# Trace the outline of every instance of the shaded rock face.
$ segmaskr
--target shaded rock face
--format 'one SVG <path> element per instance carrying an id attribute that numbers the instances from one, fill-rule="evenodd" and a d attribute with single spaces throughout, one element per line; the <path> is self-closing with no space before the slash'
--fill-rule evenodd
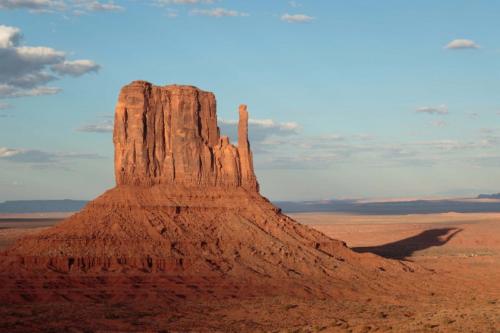
<path id="1" fill-rule="evenodd" d="M 248 113 L 245 106 L 240 106 L 240 114 L 238 147 L 231 145 L 227 137 L 221 137 L 217 126 L 216 103 L 214 94 L 194 87 L 173 85 L 161 87 L 142 81 L 135 81 L 121 89 L 115 112 L 115 123 L 113 140 L 115 147 L 115 175 L 117 185 L 133 185 L 178 184 L 188 186 L 198 186 L 203 185 L 229 187 L 243 187 L 249 190 L 258 191 L 258 185 L 253 169 L 252 156 L 248 140 Z"/>

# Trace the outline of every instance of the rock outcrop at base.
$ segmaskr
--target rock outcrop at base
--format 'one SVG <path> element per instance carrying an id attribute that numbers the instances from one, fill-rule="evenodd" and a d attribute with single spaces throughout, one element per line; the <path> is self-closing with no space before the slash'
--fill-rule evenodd
<path id="1" fill-rule="evenodd" d="M 134 270 L 194 276 L 198 275 L 223 274 L 231 276 L 257 276 L 278 277 L 297 276 L 307 271 L 311 274 L 326 273 L 333 274 L 334 266 L 350 254 L 344 243 L 330 239 L 319 232 L 297 223 L 286 216 L 259 194 L 240 187 L 231 189 L 218 187 L 191 188 L 161 184 L 149 187 L 122 185 L 108 191 L 88 204 L 83 210 L 56 226 L 18 242 L 8 252 L 12 254 L 21 254 L 23 262 L 27 267 L 47 267 L 60 272 L 117 272 Z"/>
<path id="2" fill-rule="evenodd" d="M 241 186 L 249 190 L 258 191 L 258 184 L 254 173 L 248 139 L 248 114 L 245 106 L 240 106 L 240 115 L 238 147 L 231 145 L 228 138 L 220 136 L 217 124 L 215 95 L 191 86 L 181 86 L 173 85 L 161 87 L 142 81 L 135 81 L 122 88 L 116 108 L 113 140 L 115 147 L 115 173 L 117 185 L 136 185 L 177 184 L 191 186 L 215 186 L 236 187 Z"/>

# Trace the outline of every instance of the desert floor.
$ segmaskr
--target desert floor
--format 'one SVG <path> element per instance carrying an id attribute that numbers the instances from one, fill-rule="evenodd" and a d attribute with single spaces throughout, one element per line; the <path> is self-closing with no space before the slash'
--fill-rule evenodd
<path id="1" fill-rule="evenodd" d="M 187 299 L 182 303 L 156 300 L 149 304 L 138 296 L 131 306 L 119 301 L 115 304 L 98 301 L 87 307 L 82 303 L 69 302 L 39 303 L 5 306 L 0 311 L 2 328 L 8 331 L 104 331 L 109 332 L 172 331 L 177 332 L 192 331 L 360 332 L 500 332 L 500 214 L 441 214 L 376 216 L 329 213 L 302 213 L 290 215 L 296 220 L 317 229 L 333 238 L 344 240 L 356 252 L 370 252 L 392 259 L 410 261 L 424 269 L 435 272 L 433 281 L 423 281 L 419 293 L 397 301 L 372 296 L 355 299 L 304 299 L 286 296 L 269 298 L 257 297 L 213 300 L 205 302 Z M 60 221 L 61 216 L 46 216 L 3 216 L 0 220 L 0 251 L 25 234 L 35 232 Z M 139 289 L 144 292 L 145 284 Z"/>
<path id="2" fill-rule="evenodd" d="M 485 332 L 489 331 L 500 332 L 500 213 L 473 213 L 469 214 L 457 213 L 405 215 L 385 215 L 379 216 L 332 213 L 298 213 L 290 215 L 296 220 L 317 229 L 333 238 L 344 240 L 355 252 L 371 252 L 387 258 L 411 261 L 434 271 L 443 278 L 450 277 L 450 284 L 463 283 L 463 287 L 455 286 L 459 290 L 465 291 L 470 287 L 470 293 L 465 292 L 460 300 L 471 305 L 477 312 L 475 317 L 487 318 L 489 309 L 493 311 L 489 318 L 493 320 L 490 327 L 486 322 L 470 328 L 478 332 Z M 429 316 L 442 321 L 435 326 L 437 331 L 458 331 L 463 328 L 450 325 L 454 319 L 446 318 L 457 314 L 451 303 L 447 305 L 444 301 L 442 308 Z M 484 305 L 476 301 L 477 297 L 487 296 L 487 301 Z M 424 325 L 421 330 L 426 331 Z"/>

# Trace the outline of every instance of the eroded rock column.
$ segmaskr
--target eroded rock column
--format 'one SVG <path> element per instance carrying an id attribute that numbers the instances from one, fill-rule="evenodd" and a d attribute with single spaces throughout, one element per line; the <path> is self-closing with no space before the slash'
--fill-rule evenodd
<path id="1" fill-rule="evenodd" d="M 254 171 L 253 166 L 253 159 L 248 138 L 248 124 L 249 118 L 247 109 L 247 105 L 240 105 L 239 110 L 238 137 L 238 151 L 240 160 L 241 174 L 241 185 L 246 188 L 258 191 L 258 185 Z"/>

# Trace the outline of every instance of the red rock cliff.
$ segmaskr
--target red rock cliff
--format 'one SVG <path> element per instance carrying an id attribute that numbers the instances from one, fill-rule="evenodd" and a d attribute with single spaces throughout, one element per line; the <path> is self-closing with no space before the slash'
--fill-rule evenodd
<path id="1" fill-rule="evenodd" d="M 121 89 L 115 112 L 115 123 L 113 140 L 115 147 L 115 175 L 117 185 L 133 185 L 180 184 L 190 186 L 208 185 L 227 187 L 243 187 L 249 190 L 258 191 L 258 185 L 253 168 L 252 156 L 248 140 L 248 114 L 245 106 L 240 106 L 240 114 L 238 147 L 231 145 L 228 138 L 220 135 L 217 122 L 215 97 L 213 93 L 203 91 L 195 87 L 174 85 L 159 87 L 143 81 L 135 81 Z"/>

